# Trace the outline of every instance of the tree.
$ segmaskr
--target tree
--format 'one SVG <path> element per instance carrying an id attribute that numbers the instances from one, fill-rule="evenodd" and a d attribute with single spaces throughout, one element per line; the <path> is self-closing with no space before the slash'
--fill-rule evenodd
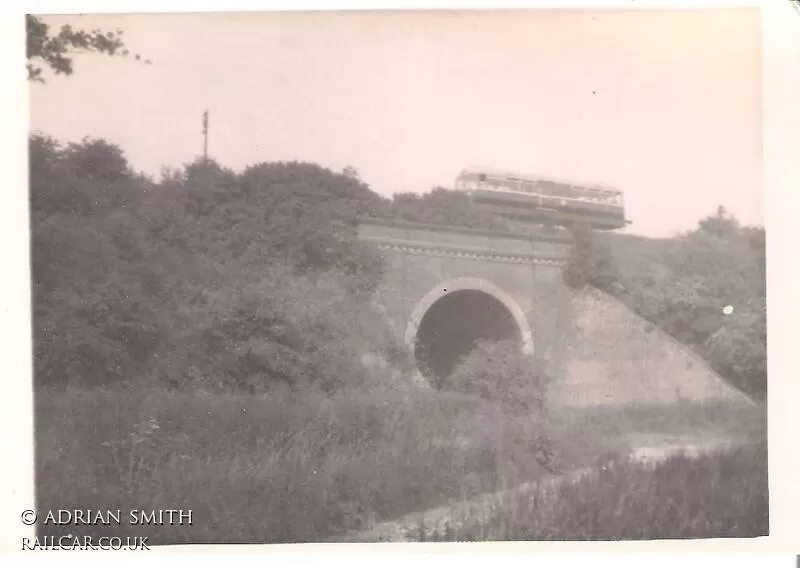
<path id="1" fill-rule="evenodd" d="M 89 31 L 74 28 L 69 25 L 63 25 L 57 33 L 52 33 L 49 25 L 37 16 L 26 14 L 26 30 L 27 34 L 26 49 L 28 80 L 36 82 L 44 82 L 42 75 L 44 66 L 59 74 L 71 75 L 73 71 L 73 63 L 72 54 L 84 52 L 106 54 L 110 56 L 128 56 L 129 52 L 121 38 L 123 32 L 119 29 L 113 32 L 96 29 Z M 141 60 L 141 56 L 137 54 L 135 60 Z M 150 64 L 150 60 L 144 60 L 145 64 Z"/>
<path id="2" fill-rule="evenodd" d="M 570 228 L 573 239 L 573 245 L 569 261 L 564 271 L 564 279 L 566 284 L 573 289 L 579 289 L 589 285 L 604 291 L 611 292 L 618 281 L 618 276 L 615 262 L 609 246 L 606 240 L 600 238 L 587 224 L 577 224 Z"/>
<path id="3" fill-rule="evenodd" d="M 468 195 L 440 187 L 435 187 L 430 192 L 420 195 L 412 193 L 396 193 L 390 207 L 391 215 L 406 220 L 416 222 L 497 230 L 508 230 L 508 224 L 503 218 L 489 211 L 473 206 Z"/>
<path id="4" fill-rule="evenodd" d="M 144 370 L 158 346 L 165 327 L 159 293 L 159 271 L 167 264 L 158 262 L 159 251 L 147 239 L 148 215 L 138 215 L 137 208 L 148 187 L 147 182 L 132 174 L 122 149 L 104 140 L 85 139 L 65 146 L 46 136 L 35 134 L 30 138 L 30 186 L 35 380 L 37 384 L 101 384 L 130 377 Z"/>
<path id="5" fill-rule="evenodd" d="M 342 170 L 342 175 L 356 180 L 360 180 L 360 176 L 358 170 L 353 166 L 348 165 Z"/>
<path id="6" fill-rule="evenodd" d="M 29 137 L 30 196 L 31 210 L 34 215 L 55 213 L 79 215 L 90 215 L 102 209 L 116 208 L 133 198 L 133 194 L 144 188 L 130 168 L 126 157 L 120 147 L 101 139 L 84 138 L 81 142 L 68 143 L 65 147 L 46 135 L 35 133 Z"/>
<path id="7" fill-rule="evenodd" d="M 698 225 L 699 230 L 723 238 L 727 238 L 736 235 L 740 229 L 740 225 L 737 219 L 731 216 L 725 207 L 720 205 L 717 210 L 716 215 L 709 216 L 699 221 Z"/>
<path id="8" fill-rule="evenodd" d="M 69 143 L 64 154 L 65 165 L 76 176 L 85 180 L 101 182 L 107 184 L 132 177 L 128 162 L 121 148 L 102 139 L 92 139 L 85 136 L 80 143 Z"/>

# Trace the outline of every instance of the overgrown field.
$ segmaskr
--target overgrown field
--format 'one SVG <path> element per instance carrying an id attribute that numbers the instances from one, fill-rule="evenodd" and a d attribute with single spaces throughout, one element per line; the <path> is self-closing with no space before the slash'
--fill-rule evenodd
<path id="1" fill-rule="evenodd" d="M 192 509 L 193 525 L 134 527 L 123 521 L 122 526 L 40 527 L 40 534 L 147 535 L 152 543 L 264 543 L 334 540 L 373 523 L 537 479 L 545 472 L 535 458 L 543 440 L 556 451 L 553 466 L 565 470 L 592 464 L 598 458 L 629 451 L 629 432 L 671 435 L 687 432 L 725 433 L 743 440 L 763 436 L 763 416 L 759 410 L 693 406 L 659 410 L 651 408 L 592 411 L 561 411 L 542 419 L 543 427 L 497 403 L 461 394 L 409 388 L 375 390 L 367 394 L 327 395 L 315 392 L 274 389 L 263 395 L 202 395 L 162 391 L 107 389 L 40 390 L 36 395 L 38 509 L 120 509 L 124 517 L 129 509 Z M 678 510 L 682 515 L 703 510 L 711 497 L 698 489 L 728 479 L 714 498 L 719 507 L 736 507 L 754 500 L 735 476 L 764 470 L 767 462 L 760 457 L 743 469 L 741 460 L 723 471 L 689 470 L 671 480 L 676 491 L 691 481 L 692 491 Z M 575 491 L 553 510 L 562 525 L 557 537 L 542 532 L 543 538 L 591 538 L 592 523 L 586 526 L 568 513 L 578 498 L 591 515 L 593 501 L 600 516 L 614 514 L 606 477 Z M 663 491 L 649 494 L 649 505 L 671 511 L 673 494 Z M 540 538 L 536 532 L 522 533 L 526 509 L 522 506 L 511 516 L 517 534 Z M 629 496 L 648 484 L 646 473 L 628 473 L 637 482 L 626 489 Z M 644 520 L 639 513 L 624 522 L 635 523 Z M 661 525 L 641 529 L 655 535 Z"/>
<path id="2" fill-rule="evenodd" d="M 574 481 L 567 481 L 551 489 L 534 485 L 458 523 L 448 523 L 432 532 L 426 530 L 424 518 L 420 520 L 419 529 L 408 532 L 408 540 L 450 541 L 525 540 L 641 540 L 688 538 L 742 538 L 769 535 L 767 456 L 765 441 L 697 457 L 679 454 L 668 458 L 663 463 L 649 464 L 624 459 L 598 468 Z"/>

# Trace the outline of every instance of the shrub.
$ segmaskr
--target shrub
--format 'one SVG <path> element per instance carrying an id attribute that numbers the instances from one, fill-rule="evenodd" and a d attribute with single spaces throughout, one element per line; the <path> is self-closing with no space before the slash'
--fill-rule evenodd
<path id="1" fill-rule="evenodd" d="M 617 268 L 608 242 L 586 225 L 576 225 L 571 228 L 573 240 L 573 245 L 570 257 L 564 272 L 564 282 L 573 289 L 580 289 L 588 285 L 609 292 L 614 291 L 618 280 Z"/>
<path id="2" fill-rule="evenodd" d="M 392 202 L 385 207 L 386 213 L 394 217 L 414 222 L 456 226 L 494 230 L 510 230 L 510 224 L 502 217 L 472 204 L 468 195 L 440 187 L 435 187 L 430 191 L 421 195 L 412 193 L 396 193 L 393 197 Z"/>
<path id="3" fill-rule="evenodd" d="M 549 380 L 546 374 L 544 362 L 521 352 L 519 343 L 515 341 L 482 341 L 456 366 L 452 374 L 444 380 L 443 387 L 452 390 L 519 407 L 526 410 L 541 410 L 543 406 L 545 390 Z"/>
<path id="4" fill-rule="evenodd" d="M 66 146 L 39 134 L 30 137 L 35 380 L 37 385 L 94 385 L 164 379 L 171 386 L 258 391 L 275 381 L 299 385 L 315 381 L 328 391 L 365 379 L 358 360 L 365 348 L 388 357 L 396 348 L 390 346 L 383 320 L 371 311 L 368 298 L 381 277 L 382 259 L 357 238 L 354 221 L 381 200 L 365 184 L 315 165 L 300 163 L 259 164 L 238 174 L 211 161 L 190 163 L 180 172 L 164 176 L 159 185 L 131 171 L 121 148 L 105 141 L 88 139 Z"/>
<path id="5" fill-rule="evenodd" d="M 235 391 L 264 392 L 277 382 L 293 387 L 314 386 L 331 393 L 344 388 L 363 386 L 370 380 L 370 372 L 361 362 L 362 355 L 368 351 L 390 360 L 399 347 L 382 317 L 373 308 L 348 289 L 346 279 L 337 272 L 302 275 L 294 274 L 291 267 L 276 264 L 265 269 L 257 276 L 245 276 L 236 279 L 237 285 L 227 282 L 214 289 L 202 291 L 185 316 L 193 325 L 175 341 L 177 353 L 165 354 L 158 370 L 168 384 L 178 387 L 199 388 L 206 391 Z"/>

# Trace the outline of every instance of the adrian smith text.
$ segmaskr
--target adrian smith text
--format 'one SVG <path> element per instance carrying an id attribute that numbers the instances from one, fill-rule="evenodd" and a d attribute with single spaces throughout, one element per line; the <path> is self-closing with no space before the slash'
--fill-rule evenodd
<path id="1" fill-rule="evenodd" d="M 94 525 L 118 526 L 123 524 L 156 526 L 169 525 L 193 525 L 192 510 L 172 509 L 149 509 L 145 510 L 133 509 L 125 512 L 119 509 L 96 510 L 88 509 L 58 509 L 48 511 L 43 521 L 43 525 Z"/>

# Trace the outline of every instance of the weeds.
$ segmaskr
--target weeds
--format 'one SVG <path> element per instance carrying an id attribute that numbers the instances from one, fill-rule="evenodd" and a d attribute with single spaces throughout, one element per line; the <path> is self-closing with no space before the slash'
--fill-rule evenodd
<path id="1" fill-rule="evenodd" d="M 546 472 L 537 460 L 530 419 L 490 401 L 462 394 L 399 388 L 332 396 L 309 390 L 275 389 L 263 395 L 201 395 L 149 390 L 39 390 L 36 395 L 36 442 L 37 498 L 39 509 L 166 509 L 193 510 L 193 526 L 153 526 L 83 527 L 87 535 L 148 536 L 152 543 L 264 543 L 339 540 L 352 531 L 360 531 L 380 520 L 392 519 L 536 479 Z M 755 431 L 761 415 L 696 407 L 658 413 L 653 409 L 554 412 L 539 424 L 565 469 L 588 466 L 600 455 L 627 452 L 629 431 L 673 433 L 688 423 L 697 431 L 729 428 L 734 415 L 743 432 Z M 714 481 L 725 485 L 713 498 L 719 507 L 755 502 L 747 483 L 735 477 L 736 471 L 756 471 L 766 464 L 755 459 L 716 469 Z M 550 505 L 565 538 L 590 537 L 568 531 L 589 525 L 569 523 L 574 504 L 597 501 L 589 488 L 563 489 L 564 507 Z M 694 491 L 678 510 L 692 519 L 712 494 L 700 490 L 705 470 L 691 470 L 670 478 Z M 553 533 L 524 530 L 527 509 L 522 506 L 509 529 L 520 537 L 554 538 Z M 638 490 L 649 487 L 643 474 L 631 473 L 628 481 L 636 481 Z M 648 502 L 681 497 L 677 494 L 654 492 Z M 47 527 L 48 533 L 62 529 L 66 535 L 71 527 Z M 613 511 L 609 500 L 596 506 Z M 697 531 L 714 532 L 704 524 Z"/>
<path id="2" fill-rule="evenodd" d="M 623 460 L 598 468 L 574 481 L 565 481 L 548 493 L 536 485 L 459 526 L 448 523 L 443 531 L 408 534 L 412 538 L 431 541 L 447 539 L 461 541 L 486 540 L 638 540 L 684 538 L 742 538 L 769 535 L 766 443 L 762 442 L 699 457 L 676 455 L 655 466 Z"/>

